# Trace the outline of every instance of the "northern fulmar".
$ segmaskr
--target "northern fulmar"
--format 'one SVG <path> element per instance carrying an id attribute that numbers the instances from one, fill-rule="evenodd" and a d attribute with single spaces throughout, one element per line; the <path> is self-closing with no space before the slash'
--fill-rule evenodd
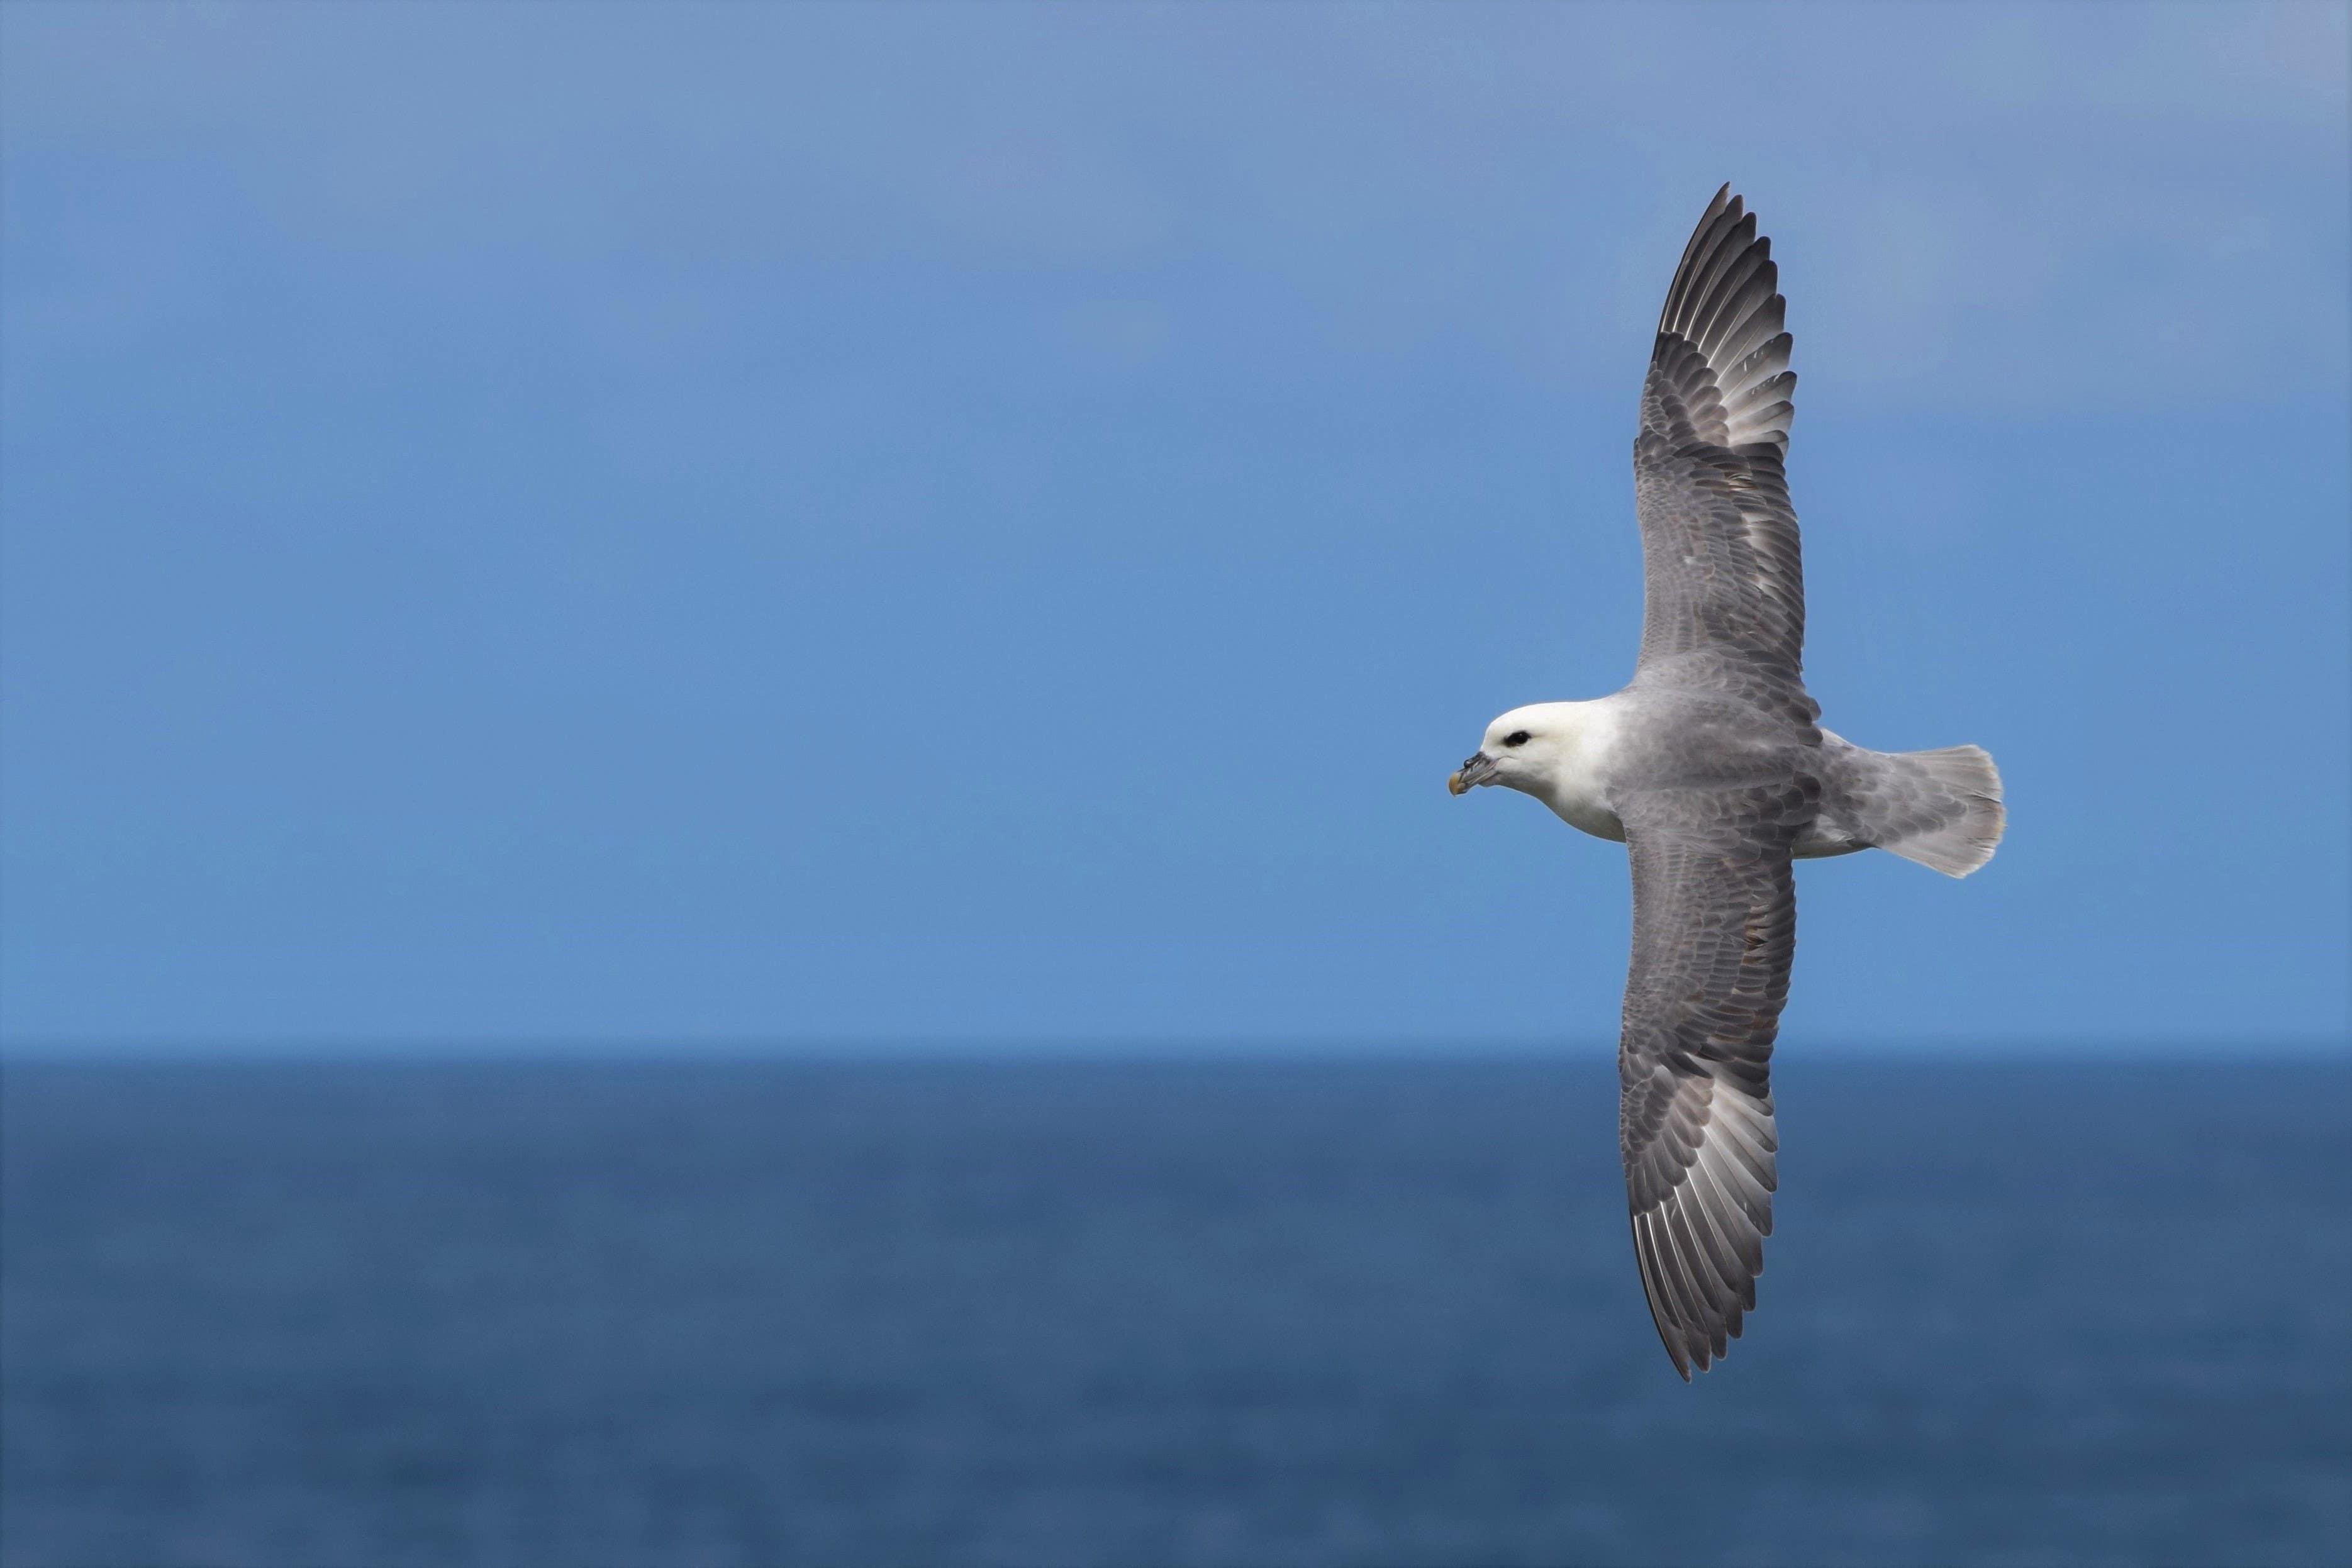
<path id="1" fill-rule="evenodd" d="M 1609 697 L 1517 706 L 1489 724 L 1479 749 L 1447 781 L 1454 794 L 1493 784 L 1529 793 L 1582 832 L 1626 844 L 1633 880 L 1633 934 L 1620 1040 L 1621 1144 L 1639 1273 L 1658 1333 L 1683 1379 L 1722 1355 L 1752 1309 L 1777 1181 L 1775 1122 L 1768 1066 L 1788 988 L 1796 930 L 1791 861 L 1881 848 L 1958 878 L 1990 859 L 2005 825 L 2000 780 L 1989 754 L 1975 746 L 1889 754 L 1856 747 L 1824 728 L 1801 674 L 1804 615 L 1799 532 L 1783 471 L 1796 379 L 1770 245 L 1727 183 L 1700 219 L 1668 288 L 1641 399 L 1633 462 L 1645 580 L 1643 630 L 1633 679 Z"/>

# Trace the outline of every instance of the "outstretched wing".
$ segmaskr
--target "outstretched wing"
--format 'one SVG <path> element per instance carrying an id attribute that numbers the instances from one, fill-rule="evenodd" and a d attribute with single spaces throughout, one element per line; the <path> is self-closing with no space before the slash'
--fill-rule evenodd
<path id="1" fill-rule="evenodd" d="M 1643 671 L 1673 660 L 1685 677 L 1744 685 L 1801 685 L 1804 611 L 1799 532 L 1783 468 L 1796 381 L 1769 245 L 1727 185 L 1717 193 L 1685 249 L 1664 303 L 1643 395 L 1634 465 L 1645 573 L 1645 615 L 1640 663 Z"/>
<path id="2" fill-rule="evenodd" d="M 1637 797 L 1622 809 L 1633 878 L 1633 936 L 1621 1037 L 1621 1135 L 1634 1245 L 1646 1296 L 1666 1351 L 1685 1378 L 1722 1354 L 1753 1306 L 1777 1180 L 1775 1129 L 1768 1065 L 1789 983 L 1796 925 L 1790 847 L 1818 805 L 1801 782 L 1749 788 L 1660 790 Z"/>

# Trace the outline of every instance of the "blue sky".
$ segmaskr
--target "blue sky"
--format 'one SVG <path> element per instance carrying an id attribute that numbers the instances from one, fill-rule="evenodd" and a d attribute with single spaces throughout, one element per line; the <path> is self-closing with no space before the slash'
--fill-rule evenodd
<path id="1" fill-rule="evenodd" d="M 2001 856 L 1961 885 L 1881 854 L 1803 868 L 1799 969 L 1784 1039 L 1859 1048 L 2341 1040 L 2347 954 L 2347 51 L 2343 5 L 1902 7 L 16 5 L 0 10 L 0 1029 L 17 1042 L 1430 1041 L 1464 1050 L 1610 1039 L 1623 971 L 1623 856 L 1501 791 L 1449 800 L 1442 779 L 1507 706 L 1611 691 L 1628 675 L 1640 611 L 1627 449 L 1650 328 L 1680 243 L 1718 182 L 1735 181 L 1776 241 L 1801 378 L 1791 471 L 1809 553 L 1811 682 L 1833 728 L 1887 749 L 1979 741 L 2000 760 L 2013 810 Z"/>

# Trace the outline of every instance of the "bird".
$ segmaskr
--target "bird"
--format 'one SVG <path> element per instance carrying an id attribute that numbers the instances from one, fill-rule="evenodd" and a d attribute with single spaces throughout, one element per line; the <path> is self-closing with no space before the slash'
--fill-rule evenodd
<path id="1" fill-rule="evenodd" d="M 1643 631 L 1633 680 L 1610 696 L 1516 706 L 1487 725 L 1478 748 L 1447 780 L 1454 796 L 1492 785 L 1530 795 L 1581 832 L 1625 844 L 1633 884 L 1631 950 L 1619 1037 L 1620 1137 L 1638 1274 L 1659 1336 L 1683 1381 L 1723 1357 L 1754 1305 L 1778 1182 L 1778 1138 L 1769 1069 L 1796 948 L 1793 862 L 1880 848 L 1958 879 L 1988 862 L 2006 827 L 2001 782 L 1990 755 L 1975 745 L 1888 754 L 1852 744 L 1825 727 L 1801 671 L 1805 617 L 1799 526 L 1784 471 L 1796 387 L 1778 269 L 1752 214 L 1727 183 L 1699 219 L 1667 289 L 1641 396 L 1633 465 L 1645 579 Z"/>

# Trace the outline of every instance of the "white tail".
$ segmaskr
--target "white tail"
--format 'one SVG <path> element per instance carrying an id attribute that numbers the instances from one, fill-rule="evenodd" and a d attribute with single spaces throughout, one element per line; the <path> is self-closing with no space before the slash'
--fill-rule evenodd
<path id="1" fill-rule="evenodd" d="M 1824 803 L 1852 835 L 1851 842 L 1879 847 L 1955 877 L 1966 876 L 1990 860 L 2006 827 L 2002 784 L 1990 755 L 1975 745 L 1894 754 L 1871 751 L 1827 736 L 1832 742 L 1831 800 Z"/>

